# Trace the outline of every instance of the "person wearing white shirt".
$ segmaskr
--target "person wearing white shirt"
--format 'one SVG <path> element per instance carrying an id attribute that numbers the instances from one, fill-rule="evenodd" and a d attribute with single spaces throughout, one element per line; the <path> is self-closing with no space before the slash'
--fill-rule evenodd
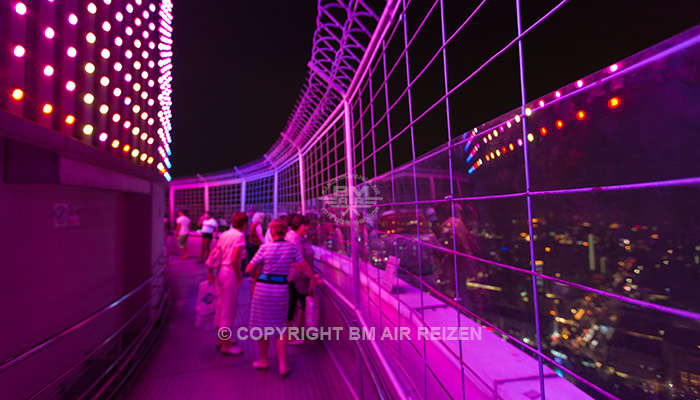
<path id="1" fill-rule="evenodd" d="M 216 219 L 212 216 L 210 212 L 206 211 L 202 216 L 198 222 L 198 225 L 201 226 L 202 245 L 201 258 L 201 264 L 208 258 L 210 252 L 210 248 L 214 233 L 218 228 L 219 225 Z"/>
<path id="2" fill-rule="evenodd" d="M 183 254 L 181 258 L 183 260 L 188 257 L 187 248 L 187 242 L 190 230 L 190 225 L 191 221 L 187 214 L 187 210 L 181 210 L 177 219 L 176 220 L 176 230 L 178 237 L 178 246 L 183 250 Z"/>

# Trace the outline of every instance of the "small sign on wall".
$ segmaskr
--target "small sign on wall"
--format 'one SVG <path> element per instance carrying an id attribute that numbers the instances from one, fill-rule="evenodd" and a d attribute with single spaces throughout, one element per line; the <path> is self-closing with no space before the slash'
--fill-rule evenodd
<path id="1" fill-rule="evenodd" d="M 81 226 L 80 208 L 76 206 L 71 207 L 67 204 L 63 203 L 58 203 L 54 205 L 53 224 L 57 228 Z"/>

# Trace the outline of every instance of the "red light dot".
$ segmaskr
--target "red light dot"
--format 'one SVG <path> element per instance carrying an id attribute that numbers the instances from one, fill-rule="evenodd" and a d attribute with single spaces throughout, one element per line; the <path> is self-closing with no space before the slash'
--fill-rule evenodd
<path id="1" fill-rule="evenodd" d="M 555 124 L 558 129 L 562 129 L 564 125 L 564 124 L 562 120 L 557 120 L 555 123 Z"/>
<path id="2" fill-rule="evenodd" d="M 117 148 L 118 148 L 120 143 L 118 139 L 117 141 L 116 139 L 112 141 L 111 146 L 116 149 Z"/>
<path id="3" fill-rule="evenodd" d="M 547 132 L 547 131 L 546 127 L 541 127 L 540 130 L 540 132 L 542 136 L 546 136 Z"/>
<path id="4" fill-rule="evenodd" d="M 579 110 L 576 114 L 576 118 L 579 120 L 581 120 L 585 119 L 586 115 L 586 114 L 583 110 Z"/>
<path id="5" fill-rule="evenodd" d="M 608 107 L 611 108 L 615 108 L 619 106 L 620 104 L 620 98 L 618 97 L 612 97 L 608 102 Z"/>
<path id="6" fill-rule="evenodd" d="M 53 108 L 51 104 L 45 103 L 42 109 L 42 110 L 44 114 L 50 114 L 53 110 Z"/>
<path id="7" fill-rule="evenodd" d="M 74 116 L 69 114 L 69 115 L 66 116 L 65 121 L 67 125 L 73 125 L 75 122 L 75 118 Z"/>
<path id="8" fill-rule="evenodd" d="M 504 145 L 501 149 L 501 151 L 504 155 L 507 151 L 507 150 L 505 146 Z"/>
<path id="9" fill-rule="evenodd" d="M 125 153 L 129 151 L 131 148 L 129 144 L 125 144 L 127 145 L 124 145 L 123 150 Z"/>
<path id="10" fill-rule="evenodd" d="M 23 99 L 24 94 L 22 90 L 20 89 L 14 89 L 11 94 L 11 95 L 13 99 L 18 101 Z"/>

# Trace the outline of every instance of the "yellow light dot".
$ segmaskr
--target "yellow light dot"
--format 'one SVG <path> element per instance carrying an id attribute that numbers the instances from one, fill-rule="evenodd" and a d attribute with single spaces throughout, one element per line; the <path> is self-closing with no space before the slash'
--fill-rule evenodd
<path id="1" fill-rule="evenodd" d="M 23 95 L 24 95 L 23 91 L 20 89 L 14 89 L 11 94 L 13 99 L 18 101 L 23 99 Z"/>
<path id="2" fill-rule="evenodd" d="M 86 93 L 83 98 L 84 102 L 87 104 L 92 104 L 94 101 L 94 95 L 93 95 L 90 93 Z"/>
<path id="3" fill-rule="evenodd" d="M 99 109 L 99 111 L 101 114 L 105 114 L 109 111 L 109 107 L 105 104 L 102 104 Z"/>
<path id="4" fill-rule="evenodd" d="M 92 134 L 94 129 L 92 125 L 88 124 L 86 124 L 83 128 L 83 133 L 86 135 L 90 135 Z"/>

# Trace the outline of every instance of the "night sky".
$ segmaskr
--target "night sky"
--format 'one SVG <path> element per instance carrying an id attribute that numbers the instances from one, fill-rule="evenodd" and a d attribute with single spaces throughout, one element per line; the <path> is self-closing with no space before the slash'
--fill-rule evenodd
<path id="1" fill-rule="evenodd" d="M 172 175 L 177 177 L 224 170 L 260 158 L 280 135 L 306 77 L 317 13 L 315 1 L 270 0 L 265 2 L 230 1 L 208 2 L 176 2 L 174 14 L 174 51 Z M 700 23 L 700 0 L 661 2 L 654 0 L 598 0 L 594 1 L 572 0 L 524 40 L 526 88 L 528 100 L 545 94 Z M 473 81 L 450 98 L 452 110 L 469 109 L 469 114 L 460 114 L 462 125 L 471 128 L 518 106 L 520 99 L 517 77 L 517 49 L 498 59 Z M 460 80 L 514 37 L 514 1 L 488 1 L 448 51 L 450 74 Z M 447 30 L 456 28 L 477 5 L 477 0 L 445 0 Z M 529 26 L 560 1 L 554 0 L 521 0 L 524 26 Z M 429 135 L 434 137 L 416 138 L 421 153 L 445 142 L 445 135 Z M 439 41 L 439 19 L 432 18 L 424 26 L 428 43 Z M 409 10 L 422 17 L 433 2 L 414 0 Z M 422 55 L 419 40 L 411 59 L 421 59 L 435 51 L 434 45 L 426 45 Z M 414 97 L 432 98 L 432 87 L 421 93 L 417 87 Z M 409 27 L 417 22 L 409 15 Z"/>

